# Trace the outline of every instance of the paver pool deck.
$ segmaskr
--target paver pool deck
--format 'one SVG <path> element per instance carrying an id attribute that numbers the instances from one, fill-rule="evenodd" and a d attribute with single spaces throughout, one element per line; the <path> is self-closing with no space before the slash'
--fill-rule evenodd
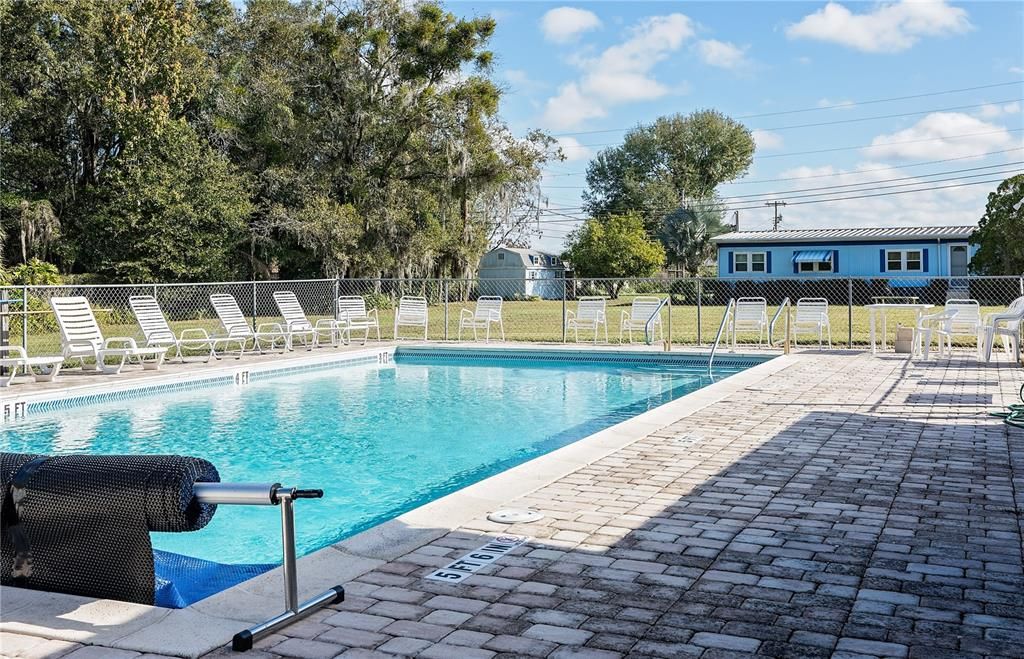
<path id="1" fill-rule="evenodd" d="M 1016 401 L 1024 370 L 1004 360 L 980 366 L 971 355 L 914 363 L 894 356 L 811 352 L 781 357 L 770 374 L 747 379 L 715 399 L 528 493 L 505 500 L 506 506 L 543 511 L 540 522 L 508 526 L 489 522 L 481 515 L 414 547 L 402 547 L 346 584 L 347 600 L 269 637 L 244 656 L 224 647 L 206 656 L 331 658 L 406 655 L 445 659 L 506 656 L 577 657 L 885 656 L 889 657 L 1024 656 L 1024 430 L 1010 428 L 985 412 Z M 528 535 L 531 541 L 457 586 L 426 580 L 424 575 L 476 548 L 498 532 Z M 133 652 L 6 632 L 0 634 L 0 652 L 12 657 L 125 658 L 143 656 Z"/>

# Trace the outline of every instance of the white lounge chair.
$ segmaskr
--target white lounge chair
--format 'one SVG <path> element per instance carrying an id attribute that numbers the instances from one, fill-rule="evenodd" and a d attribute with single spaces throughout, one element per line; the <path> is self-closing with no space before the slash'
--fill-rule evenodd
<path id="1" fill-rule="evenodd" d="M 604 325 L 605 342 L 608 343 L 608 332 L 606 314 L 606 303 L 605 298 L 598 296 L 584 296 L 579 298 L 576 311 L 566 310 L 566 330 L 574 331 L 575 341 L 579 343 L 579 330 L 594 331 L 594 343 L 597 344 L 599 328 Z"/>
<path id="2" fill-rule="evenodd" d="M 0 366 L 8 370 L 7 374 L 0 377 L 0 387 L 6 387 L 10 385 L 18 374 L 19 369 L 23 369 L 25 375 L 31 375 L 36 382 L 46 382 L 54 380 L 58 374 L 64 360 L 64 356 L 45 356 L 29 357 L 22 346 L 0 346 Z"/>
<path id="3" fill-rule="evenodd" d="M 60 329 L 64 360 L 79 359 L 82 370 L 93 370 L 97 368 L 108 374 L 118 374 L 127 362 L 135 359 L 147 370 L 159 370 L 165 358 L 167 347 L 139 347 L 133 337 L 118 337 L 104 338 L 88 301 L 84 296 L 50 298 L 50 302 Z M 112 365 L 105 362 L 109 358 L 117 359 L 117 363 Z M 94 364 L 86 364 L 86 358 L 95 360 Z"/>
<path id="4" fill-rule="evenodd" d="M 344 327 L 350 342 L 352 330 L 365 330 L 363 342 L 364 346 L 368 338 L 370 329 L 375 330 L 377 340 L 381 341 L 379 320 L 377 308 L 367 311 L 364 298 L 360 296 L 341 296 L 336 299 L 336 319 Z"/>
<path id="5" fill-rule="evenodd" d="M 967 336 L 975 339 L 979 357 L 981 356 L 983 340 L 983 326 L 979 302 L 973 299 L 948 299 L 945 305 L 945 310 L 956 310 L 957 312 L 950 325 L 948 339 L 950 352 L 952 348 L 952 339 L 958 336 Z"/>
<path id="6" fill-rule="evenodd" d="M 273 293 L 273 298 L 285 322 L 285 330 L 288 350 L 293 349 L 295 337 L 301 338 L 308 349 L 321 345 L 321 339 L 326 338 L 332 346 L 336 346 L 340 331 L 340 326 L 338 322 L 331 318 L 318 319 L 314 325 L 309 321 L 296 296 L 293 291 L 277 291 Z"/>
<path id="7" fill-rule="evenodd" d="M 242 338 L 211 337 L 205 328 L 185 328 L 176 336 L 154 296 L 130 296 L 129 302 L 144 336 L 146 347 L 163 347 L 175 349 L 175 357 L 184 362 L 184 351 L 191 349 L 198 350 L 208 350 L 206 362 L 218 357 L 216 350 L 218 344 L 229 345 L 236 342 L 239 346 L 238 359 L 244 352 L 246 340 Z"/>
<path id="8" fill-rule="evenodd" d="M 471 310 L 466 308 L 461 309 L 458 330 L 458 340 L 461 340 L 461 333 L 463 328 L 472 329 L 474 341 L 478 338 L 477 334 L 480 329 L 485 330 L 485 342 L 489 342 L 491 324 L 496 324 L 500 330 L 501 340 L 505 339 L 502 316 L 502 308 L 503 298 L 499 296 L 480 296 L 476 302 L 475 309 Z"/>
<path id="9" fill-rule="evenodd" d="M 996 336 L 1002 336 L 1005 353 L 1015 355 L 1015 363 L 1020 361 L 1021 355 L 1021 325 L 1024 321 L 1024 296 L 1016 298 L 1004 312 L 985 314 L 983 334 L 985 349 L 984 353 L 986 362 L 990 361 L 994 342 Z"/>
<path id="10" fill-rule="evenodd" d="M 827 343 L 830 350 L 832 347 L 831 332 L 828 309 L 828 301 L 824 298 L 801 298 L 797 300 L 795 317 L 792 326 L 793 342 L 796 346 L 799 333 L 812 334 L 817 334 L 819 345 L 819 351 L 823 346 L 823 341 L 827 336 Z"/>
<path id="11" fill-rule="evenodd" d="M 646 332 L 647 322 L 657 313 L 652 322 L 652 331 L 657 328 L 660 340 L 664 338 L 663 327 L 660 310 L 663 300 L 657 297 L 649 296 L 638 296 L 633 299 L 629 313 L 623 309 L 621 313 L 619 343 L 623 343 L 623 335 L 628 336 L 629 342 L 633 342 L 632 331 Z"/>
<path id="12" fill-rule="evenodd" d="M 426 298 L 417 296 L 403 296 L 399 302 L 399 306 L 394 318 L 394 339 L 399 340 L 399 327 L 423 327 L 423 339 L 427 341 L 428 333 L 428 308 Z"/>
<path id="13" fill-rule="evenodd" d="M 734 351 L 737 344 L 737 333 L 742 332 L 758 332 L 758 346 L 760 347 L 766 336 L 768 328 L 767 307 L 765 298 L 755 297 L 744 297 L 737 299 L 733 314 L 728 323 L 727 332 L 732 334 L 732 347 Z"/>
<path id="14" fill-rule="evenodd" d="M 242 312 L 235 298 L 229 294 L 212 294 L 209 299 L 226 335 L 215 337 L 219 339 L 252 340 L 257 351 L 263 353 L 263 346 L 261 342 L 269 342 L 270 349 L 275 349 L 279 341 L 284 349 L 288 349 L 288 339 L 280 323 L 261 323 L 254 332 Z"/>

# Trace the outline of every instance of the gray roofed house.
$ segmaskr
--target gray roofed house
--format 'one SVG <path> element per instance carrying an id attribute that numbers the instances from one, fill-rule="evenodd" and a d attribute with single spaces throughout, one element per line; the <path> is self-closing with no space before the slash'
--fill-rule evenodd
<path id="1" fill-rule="evenodd" d="M 566 268 L 558 255 L 545 252 L 539 250 L 507 247 L 496 247 L 482 256 L 478 267 L 479 295 L 496 295 L 508 299 L 531 297 L 535 296 L 544 299 L 560 299 L 563 294 L 563 284 Z"/>

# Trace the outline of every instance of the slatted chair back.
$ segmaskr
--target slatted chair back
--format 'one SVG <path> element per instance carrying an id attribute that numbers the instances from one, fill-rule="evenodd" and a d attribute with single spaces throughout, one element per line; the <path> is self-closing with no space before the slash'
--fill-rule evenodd
<path id="1" fill-rule="evenodd" d="M 764 298 L 746 297 L 737 299 L 734 315 L 735 323 L 737 327 L 748 327 L 759 328 L 766 322 L 767 314 L 767 304 Z"/>
<path id="2" fill-rule="evenodd" d="M 286 327 L 290 330 L 312 329 L 312 325 L 309 321 L 294 292 L 285 290 L 287 291 L 275 291 L 272 296 L 282 316 L 286 323 Z"/>
<path id="3" fill-rule="evenodd" d="M 411 296 L 403 296 L 399 303 L 398 316 L 403 323 L 421 323 L 425 324 L 427 321 L 427 301 L 425 297 Z"/>
<path id="4" fill-rule="evenodd" d="M 946 302 L 945 310 L 950 311 L 957 311 L 950 324 L 950 330 L 952 334 L 958 334 L 962 333 L 971 334 L 976 334 L 981 326 L 982 322 L 979 301 L 972 299 L 951 299 Z"/>
<path id="5" fill-rule="evenodd" d="M 210 301 L 226 333 L 232 336 L 252 336 L 252 329 L 249 322 L 243 314 L 235 298 L 229 294 L 210 294 Z"/>
<path id="6" fill-rule="evenodd" d="M 605 318 L 606 301 L 605 298 L 597 296 L 585 296 L 579 298 L 576 316 L 578 321 L 591 322 L 604 322 Z"/>
<path id="7" fill-rule="evenodd" d="M 474 320 L 479 321 L 500 320 L 503 300 L 501 296 L 480 296 L 477 300 L 474 312 Z"/>
<path id="8" fill-rule="evenodd" d="M 352 319 L 364 319 L 367 315 L 366 305 L 364 298 L 360 296 L 342 296 L 337 298 L 336 304 L 337 318 L 341 320 Z"/>
<path id="9" fill-rule="evenodd" d="M 102 347 L 104 339 L 102 333 L 87 298 L 80 296 L 54 297 L 49 300 L 55 315 L 61 334 L 61 338 L 66 352 L 73 351 L 77 348 L 93 351 Z"/>
<path id="10" fill-rule="evenodd" d="M 163 343 L 174 343 L 176 338 L 154 296 L 144 295 L 142 296 L 130 296 L 129 302 L 147 344 L 152 345 Z"/>
<path id="11" fill-rule="evenodd" d="M 645 296 L 633 298 L 631 307 L 630 320 L 635 324 L 646 324 L 652 315 L 658 312 L 662 303 L 661 299 L 657 297 Z"/>
<path id="12" fill-rule="evenodd" d="M 797 301 L 795 317 L 796 324 L 807 324 L 816 325 L 825 322 L 828 318 L 828 301 L 824 298 L 801 298 Z"/>

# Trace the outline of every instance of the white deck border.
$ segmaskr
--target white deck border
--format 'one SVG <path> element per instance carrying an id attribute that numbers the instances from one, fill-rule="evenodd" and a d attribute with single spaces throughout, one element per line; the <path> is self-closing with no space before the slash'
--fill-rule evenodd
<path id="1" fill-rule="evenodd" d="M 352 580 L 512 500 L 536 490 L 790 366 L 797 355 L 780 356 L 727 377 L 722 380 L 433 501 L 337 543 L 300 558 L 298 564 L 301 599 Z M 228 644 L 236 632 L 279 613 L 283 609 L 281 568 L 277 568 L 180 610 L 7 587 L 0 588 L 1 631 L 101 646 L 193 658 Z M 199 374 L 177 373 L 120 383 L 106 382 L 46 391 L 19 399 L 33 402 L 199 380 L 218 379 L 243 371 L 280 371 L 283 359 L 252 364 L 213 368 Z M 394 354 L 396 346 L 385 346 L 335 354 L 288 358 L 285 368 L 347 361 L 381 353 Z M 593 354 L 592 347 L 537 345 L 537 350 L 575 350 Z M 432 348 L 466 350 L 474 347 L 463 344 L 418 344 Z M 601 350 L 637 356 L 638 351 L 610 346 Z M 730 356 L 766 358 L 765 352 Z M 531 349 L 519 344 L 505 347 L 516 351 Z M 476 348 L 490 351 L 500 347 L 491 344 Z M 701 354 L 689 351 L 675 355 Z"/>

